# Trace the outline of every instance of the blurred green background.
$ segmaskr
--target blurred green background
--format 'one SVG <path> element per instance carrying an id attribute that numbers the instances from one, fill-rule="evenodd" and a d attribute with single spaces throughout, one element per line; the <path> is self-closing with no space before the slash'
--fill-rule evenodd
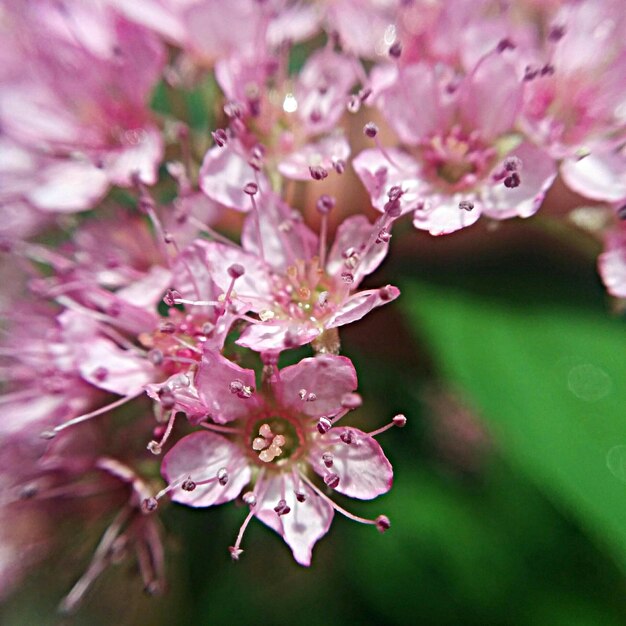
<path id="1" fill-rule="evenodd" d="M 76 555 L 66 554 L 51 563 L 2 609 L 1 623 L 11 626 L 61 624 L 109 625 L 284 624 L 419 624 L 606 625 L 626 623 L 626 459 L 625 371 L 626 349 L 623 320 L 612 312 L 591 258 L 539 231 L 540 220 L 509 224 L 495 233 L 481 226 L 444 241 L 407 231 L 394 238 L 392 254 L 372 284 L 394 283 L 402 287 L 401 299 L 343 333 L 344 352 L 355 360 L 365 403 L 353 422 L 372 430 L 400 411 L 410 419 L 406 427 L 385 432 L 379 439 L 395 468 L 395 486 L 389 494 L 369 503 L 340 500 L 348 509 L 365 516 L 387 513 L 393 525 L 385 535 L 337 516 L 329 534 L 317 544 L 310 569 L 298 567 L 281 539 L 258 522 L 251 523 L 244 540 L 245 553 L 237 564 L 230 561 L 228 550 L 246 513 L 232 504 L 209 510 L 190 510 L 173 504 L 163 516 L 171 538 L 168 545 L 169 593 L 160 599 L 142 596 L 132 563 L 111 568 L 96 584 L 85 607 L 71 618 L 58 618 L 53 608 L 85 565 L 98 536 L 77 540 Z"/>

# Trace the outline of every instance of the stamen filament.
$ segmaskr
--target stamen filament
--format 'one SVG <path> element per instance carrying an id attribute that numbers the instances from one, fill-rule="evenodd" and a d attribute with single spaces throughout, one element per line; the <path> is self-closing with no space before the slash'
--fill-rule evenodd
<path id="1" fill-rule="evenodd" d="M 55 427 L 50 431 L 45 431 L 41 434 L 46 438 L 51 435 L 52 437 L 58 433 L 70 427 L 78 424 L 117 408 L 130 401 L 133 400 L 144 393 L 143 389 L 133 394 L 120 398 L 120 399 L 110 404 L 83 415 L 71 419 L 66 422 Z"/>
<path id="2" fill-rule="evenodd" d="M 347 518 L 360 523 L 371 525 L 377 525 L 375 520 L 363 518 L 353 514 L 340 506 L 325 494 L 300 471 L 300 476 L 305 483 L 327 502 L 328 502 L 333 509 Z"/>

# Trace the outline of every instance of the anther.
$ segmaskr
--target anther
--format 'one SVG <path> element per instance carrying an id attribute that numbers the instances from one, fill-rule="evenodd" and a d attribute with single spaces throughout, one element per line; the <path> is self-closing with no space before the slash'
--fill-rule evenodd
<path id="1" fill-rule="evenodd" d="M 276 507 L 274 507 L 274 511 L 276 512 L 278 516 L 282 516 L 288 514 L 291 510 L 284 499 L 280 499 Z"/>
<path id="2" fill-rule="evenodd" d="M 211 134 L 217 146 L 222 147 L 227 143 L 228 139 L 227 132 L 223 129 L 218 129 L 212 132 Z"/>
<path id="3" fill-rule="evenodd" d="M 388 52 L 390 56 L 391 57 L 396 59 L 400 57 L 402 52 L 402 45 L 400 41 L 395 41 L 390 47 Z"/>
<path id="4" fill-rule="evenodd" d="M 163 333 L 164 334 L 172 334 L 176 332 L 176 325 L 172 322 L 168 321 L 164 321 L 160 323 L 159 328 L 159 332 Z"/>
<path id="5" fill-rule="evenodd" d="M 374 123 L 373 122 L 369 122 L 364 126 L 363 131 L 364 133 L 367 137 L 372 138 L 376 137 L 379 131 L 379 130 L 378 126 Z"/>
<path id="6" fill-rule="evenodd" d="M 324 416 L 319 418 L 317 425 L 317 429 L 320 434 L 324 434 L 328 432 L 332 426 L 331 420 L 327 417 Z"/>
<path id="7" fill-rule="evenodd" d="M 565 27 L 562 25 L 553 25 L 550 29 L 548 33 L 548 40 L 552 42 L 556 42 L 563 38 L 565 34 Z"/>
<path id="8" fill-rule="evenodd" d="M 395 424 L 394 425 L 401 428 L 405 426 L 407 422 L 407 417 L 403 414 L 397 414 L 391 421 Z"/>
<path id="9" fill-rule="evenodd" d="M 503 52 L 508 49 L 515 49 L 515 45 L 510 39 L 506 38 L 500 40 L 497 45 L 496 47 L 496 51 L 500 53 Z"/>
<path id="10" fill-rule="evenodd" d="M 555 69 L 553 65 L 551 64 L 546 64 L 541 68 L 540 72 L 541 76 L 553 75 L 555 73 Z"/>
<path id="11" fill-rule="evenodd" d="M 511 172 L 504 180 L 504 185 L 508 188 L 515 188 L 519 186 L 521 182 L 521 178 L 517 172 Z"/>
<path id="12" fill-rule="evenodd" d="M 240 556 L 243 552 L 244 551 L 240 548 L 234 547 L 235 546 L 231 546 L 228 548 L 231 556 L 232 560 L 237 561 L 238 561 Z"/>
<path id="13" fill-rule="evenodd" d="M 338 475 L 334 473 L 329 473 L 324 476 L 324 481 L 326 485 L 330 488 L 335 489 L 339 484 L 340 480 Z"/>
<path id="14" fill-rule="evenodd" d="M 512 172 L 520 170 L 522 167 L 522 162 L 519 157 L 512 155 L 514 156 L 508 156 L 504 161 L 504 167 L 506 171 Z"/>
<path id="15" fill-rule="evenodd" d="M 375 525 L 379 532 L 383 533 L 387 531 L 391 527 L 390 521 L 388 517 L 384 515 L 379 515 L 375 521 Z"/>
<path id="16" fill-rule="evenodd" d="M 161 445 L 157 441 L 153 440 L 148 443 L 147 448 L 152 454 L 156 455 L 160 455 L 162 451 Z"/>
<path id="17" fill-rule="evenodd" d="M 330 196 L 326 194 L 322 194 L 319 198 L 317 202 L 316 207 L 319 213 L 324 215 L 329 213 L 334 207 L 336 202 L 334 197 Z"/>
<path id="18" fill-rule="evenodd" d="M 142 500 L 141 505 L 141 509 L 142 513 L 147 514 L 154 512 L 158 507 L 158 502 L 155 497 L 150 497 Z"/>
<path id="19" fill-rule="evenodd" d="M 351 445 L 354 441 L 354 437 L 352 431 L 347 431 L 341 432 L 340 437 L 341 441 L 348 445 Z"/>
<path id="20" fill-rule="evenodd" d="M 392 218 L 400 217 L 402 210 L 401 205 L 398 198 L 393 200 L 389 200 L 386 204 L 385 202 L 384 208 L 385 214 Z"/>
<path id="21" fill-rule="evenodd" d="M 224 486 L 228 483 L 229 479 L 229 475 L 227 469 L 223 467 L 218 470 L 217 475 L 218 481 L 220 485 Z"/>
<path id="22" fill-rule="evenodd" d="M 257 184 L 253 182 L 249 182 L 244 186 L 243 190 L 247 195 L 254 196 L 258 191 L 258 186 Z"/>
<path id="23" fill-rule="evenodd" d="M 101 366 L 97 368 L 92 372 L 93 377 L 97 380 L 97 381 L 102 382 L 106 380 L 109 374 L 109 370 L 106 368 L 102 366 Z"/>
<path id="24" fill-rule="evenodd" d="M 626 204 L 617 209 L 617 215 L 618 219 L 622 220 L 626 220 Z"/>
<path id="25" fill-rule="evenodd" d="M 256 506 L 257 500 L 256 496 L 253 492 L 249 491 L 249 492 L 244 493 L 242 497 L 242 501 L 247 505 L 252 508 L 252 507 Z"/>
<path id="26" fill-rule="evenodd" d="M 156 366 L 160 366 L 163 362 L 164 358 L 163 352 L 158 349 L 151 349 L 147 355 L 149 362 Z"/>
<path id="27" fill-rule="evenodd" d="M 397 185 L 393 185 L 389 190 L 387 194 L 390 201 L 393 201 L 401 199 L 400 198 L 404 193 L 403 189 L 399 186 Z"/>
<path id="28" fill-rule="evenodd" d="M 172 307 L 177 304 L 180 299 L 182 299 L 182 295 L 177 291 L 173 289 L 168 289 L 166 293 L 163 298 L 163 302 L 170 307 Z"/>
<path id="29" fill-rule="evenodd" d="M 395 288 L 391 285 L 387 285 L 380 288 L 378 292 L 381 299 L 386 302 L 392 300 L 395 292 Z"/>
<path id="30" fill-rule="evenodd" d="M 318 181 L 327 178 L 328 174 L 327 170 L 321 166 L 309 166 L 309 171 L 312 179 Z"/>
<path id="31" fill-rule="evenodd" d="M 372 93 L 372 89 L 368 87 L 365 87 L 359 91 L 358 96 L 361 102 L 363 103 Z"/>
<path id="32" fill-rule="evenodd" d="M 303 492 L 299 491 L 295 491 L 296 500 L 301 503 L 305 502 L 307 498 L 306 494 Z"/>
<path id="33" fill-rule="evenodd" d="M 354 94 L 349 97 L 346 107 L 350 113 L 357 113 L 360 109 L 361 105 L 361 101 L 358 95 Z"/>
<path id="34" fill-rule="evenodd" d="M 312 402 L 317 400 L 317 397 L 315 393 L 311 392 L 306 396 L 306 401 L 308 402 Z"/>
<path id="35" fill-rule="evenodd" d="M 334 458 L 332 454 L 328 452 L 325 452 L 322 456 L 322 460 L 325 466 L 328 468 L 332 467 L 334 463 Z"/>
<path id="36" fill-rule="evenodd" d="M 347 272 L 342 272 L 341 277 L 342 281 L 347 284 L 352 284 L 354 281 L 354 275 L 350 272 L 345 271 Z"/>
<path id="37" fill-rule="evenodd" d="M 470 211 L 474 209 L 474 203 L 470 201 L 466 200 L 463 200 L 459 202 L 459 209 L 467 211 Z"/>
<path id="38" fill-rule="evenodd" d="M 332 162 L 333 167 L 335 170 L 337 174 L 343 174 L 345 170 L 346 164 L 344 160 L 342 159 L 334 159 Z"/>
<path id="39" fill-rule="evenodd" d="M 168 410 L 172 409 L 175 405 L 176 401 L 175 397 L 171 390 L 164 387 L 162 387 L 157 393 L 160 402 L 163 409 Z"/>
<path id="40" fill-rule="evenodd" d="M 232 279 L 236 279 L 240 277 L 245 274 L 245 268 L 241 264 L 235 263 L 228 267 L 227 271 L 229 275 Z"/>
<path id="41" fill-rule="evenodd" d="M 181 489 L 182 489 L 189 492 L 194 491 L 196 487 L 196 484 L 191 478 L 187 478 L 181 485 Z"/>

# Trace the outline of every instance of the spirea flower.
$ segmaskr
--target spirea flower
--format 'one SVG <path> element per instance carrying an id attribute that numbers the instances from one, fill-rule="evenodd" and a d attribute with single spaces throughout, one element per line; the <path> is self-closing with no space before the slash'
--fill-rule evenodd
<path id="1" fill-rule="evenodd" d="M 206 352 L 196 376 L 197 391 L 213 422 L 200 423 L 207 430 L 191 433 L 175 444 L 163 459 L 162 472 L 169 484 L 160 494 L 169 493 L 174 501 L 193 507 L 206 507 L 232 500 L 240 495 L 250 510 L 231 549 L 232 558 L 240 557 L 243 534 L 251 518 L 256 517 L 280 534 L 292 550 L 295 560 L 304 565 L 310 565 L 313 545 L 327 532 L 335 511 L 384 531 L 390 525 L 385 515 L 372 520 L 360 518 L 344 510 L 328 494 L 328 489 L 358 499 L 371 499 L 388 491 L 392 482 L 392 467 L 374 437 L 379 431 L 367 434 L 355 428 L 336 425 L 342 416 L 360 403 L 354 393 L 357 383 L 354 367 L 346 357 L 326 355 L 305 359 L 280 371 L 271 365 L 263 391 L 256 391 L 254 371 L 237 366 L 218 354 Z M 398 416 L 392 424 L 404 425 L 404 419 Z"/>

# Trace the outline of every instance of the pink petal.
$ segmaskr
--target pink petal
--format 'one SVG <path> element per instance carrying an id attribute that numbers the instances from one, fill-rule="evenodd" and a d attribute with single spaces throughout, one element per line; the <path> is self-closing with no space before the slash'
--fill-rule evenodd
<path id="1" fill-rule="evenodd" d="M 164 149 L 161 133 L 155 128 L 147 128 L 125 131 L 122 143 L 126 145 L 121 149 L 110 150 L 103 157 L 103 168 L 111 183 L 122 186 L 128 187 L 133 185 L 134 176 L 138 175 L 141 181 L 149 185 L 156 184 L 158 177 L 158 168 L 163 157 Z"/>
<path id="2" fill-rule="evenodd" d="M 481 208 L 477 206 L 473 210 L 467 211 L 459 207 L 459 202 L 463 200 L 470 200 L 477 204 L 476 199 L 458 194 L 452 197 L 445 197 L 440 199 L 436 196 L 432 197 L 425 203 L 424 208 L 419 208 L 414 211 L 413 218 L 413 225 L 420 230 L 427 230 L 433 235 L 437 236 L 451 233 L 474 224 L 480 218 Z"/>
<path id="3" fill-rule="evenodd" d="M 238 297 L 250 302 L 249 310 L 260 310 L 267 307 L 273 301 L 269 274 L 263 261 L 253 254 L 249 254 L 237 247 L 219 243 L 211 242 L 204 245 L 207 262 L 212 280 L 216 283 L 223 294 L 227 291 L 232 281 L 227 269 L 234 264 L 241 265 L 246 272 L 235 282 L 235 291 Z M 258 305 L 257 300 L 263 300 L 262 304 Z"/>
<path id="4" fill-rule="evenodd" d="M 448 111 L 441 101 L 438 82 L 436 78 L 434 69 L 430 64 L 420 63 L 403 68 L 399 73 L 396 80 L 392 82 L 388 88 L 381 91 L 377 99 L 381 111 L 404 143 L 411 144 L 416 144 L 431 134 L 448 126 L 450 116 Z"/>
<path id="5" fill-rule="evenodd" d="M 203 421 L 207 418 L 207 409 L 204 403 L 200 399 L 197 388 L 193 382 L 188 385 L 181 385 L 181 378 L 179 374 L 175 374 L 163 383 L 146 385 L 145 390 L 148 396 L 156 402 L 161 401 L 160 391 L 164 390 L 170 393 L 173 398 L 175 403 L 171 410 L 178 412 L 183 412 L 191 423 L 197 424 Z"/>
<path id="6" fill-rule="evenodd" d="M 326 270 L 329 275 L 339 276 L 345 269 L 343 253 L 349 248 L 360 250 L 368 244 L 374 232 L 374 227 L 364 215 L 356 215 L 347 218 L 340 224 L 336 232 L 334 241 L 328 257 Z M 363 278 L 373 272 L 380 264 L 386 256 L 388 249 L 388 243 L 373 243 L 366 254 L 360 257 L 358 268 L 353 272 L 354 280 L 352 284 L 353 288 L 357 286 Z"/>
<path id="7" fill-rule="evenodd" d="M 561 167 L 561 173 L 567 185 L 576 192 L 595 200 L 602 200 L 610 202 L 616 202 L 626 198 L 626 155 L 617 151 L 604 151 L 606 152 L 593 153 L 581 159 L 565 159 Z"/>
<path id="8" fill-rule="evenodd" d="M 247 387 L 253 392 L 256 388 L 255 374 L 254 370 L 242 368 L 219 354 L 211 351 L 206 351 L 202 357 L 202 361 L 197 373 L 195 382 L 200 398 L 205 405 L 207 412 L 212 420 L 218 423 L 223 423 L 243 417 L 247 417 L 257 409 L 259 401 L 254 392 L 251 396 L 243 397 L 245 393 L 234 391 L 233 383 Z"/>
<path id="9" fill-rule="evenodd" d="M 254 170 L 243 156 L 243 147 L 235 146 L 230 141 L 225 147 L 214 146 L 205 155 L 199 174 L 199 184 L 202 191 L 211 199 L 222 204 L 227 207 L 246 212 L 252 208 L 251 197 L 244 192 L 245 185 L 251 182 L 258 182 L 261 191 L 268 191 L 270 186 L 265 177 Z"/>
<path id="10" fill-rule="evenodd" d="M 297 180 L 309 181 L 311 177 L 309 167 L 314 166 L 321 166 L 329 172 L 333 171 L 334 164 L 340 161 L 346 162 L 350 155 L 350 147 L 343 134 L 334 134 L 324 137 L 316 142 L 306 144 L 299 149 L 293 152 L 280 161 L 278 169 L 283 176 Z"/>
<path id="11" fill-rule="evenodd" d="M 543 151 L 525 142 L 509 154 L 519 158 L 522 164 L 520 174 L 521 182 L 517 188 L 507 188 L 502 180 L 493 182 L 482 189 L 481 196 L 482 212 L 490 217 L 498 219 L 504 219 L 516 216 L 523 217 L 528 217 L 534 214 L 539 208 L 547 191 L 553 183 L 557 173 L 554 161 Z"/>
<path id="12" fill-rule="evenodd" d="M 105 173 L 86 161 L 59 160 L 42 169 L 39 175 L 37 185 L 27 192 L 26 197 L 33 205 L 42 210 L 70 212 L 91 208 L 107 191 L 109 182 Z"/>
<path id="13" fill-rule="evenodd" d="M 376 290 L 357 293 L 349 297 L 336 312 L 326 323 L 326 328 L 331 328 L 338 327 L 359 320 L 373 309 L 386 304 L 394 300 L 400 295 L 400 291 L 396 287 L 390 286 L 386 286 L 383 297 L 380 290 Z"/>
<path id="14" fill-rule="evenodd" d="M 304 324 L 297 324 L 290 320 L 286 320 L 282 322 L 250 324 L 236 341 L 237 345 L 249 348 L 258 352 L 271 351 L 279 352 L 286 349 L 307 344 L 320 334 L 320 330 Z M 289 334 L 289 345 L 286 345 L 286 339 Z"/>
<path id="15" fill-rule="evenodd" d="M 313 417 L 317 417 L 336 414 L 341 408 L 341 402 L 344 395 L 355 390 L 357 386 L 357 379 L 355 370 L 350 359 L 341 356 L 321 354 L 315 357 L 305 358 L 298 363 L 281 370 L 279 381 L 276 387 L 276 393 L 282 406 L 292 408 L 298 412 Z M 305 401 L 300 397 L 303 389 L 309 394 L 313 392 L 317 398 L 313 401 Z"/>
<path id="16" fill-rule="evenodd" d="M 487 140 L 494 139 L 503 134 L 511 132 L 514 126 L 515 121 L 521 110 L 523 93 L 523 84 L 518 75 L 515 66 L 507 61 L 500 52 L 494 52 L 481 60 L 461 88 L 460 101 L 462 115 L 471 128 L 481 131 L 482 137 Z"/>
<path id="17" fill-rule="evenodd" d="M 193 507 L 205 507 L 220 504 L 234 499 L 249 482 L 251 474 L 246 455 L 239 446 L 219 435 L 208 432 L 195 432 L 178 441 L 164 457 L 161 467 L 161 472 L 165 479 L 170 483 L 189 477 L 196 483 L 216 477 L 220 469 L 225 468 L 228 473 L 228 481 L 226 485 L 222 485 L 216 480 L 204 485 L 197 485 L 193 491 L 186 491 L 179 487 L 172 490 L 172 500 Z"/>
<path id="18" fill-rule="evenodd" d="M 309 461 L 314 470 L 322 477 L 331 471 L 339 476 L 339 481 L 335 491 L 351 497 L 367 500 L 387 492 L 391 488 L 393 480 L 393 471 L 391 465 L 377 441 L 365 433 L 357 429 L 348 427 L 333 427 L 327 434 L 318 436 L 317 441 L 318 448 L 317 453 L 310 453 Z M 332 469 L 327 468 L 321 458 L 324 453 L 332 453 L 333 461 Z M 348 444 L 340 439 L 341 434 L 349 432 L 352 436 L 352 443 Z"/>
<path id="19" fill-rule="evenodd" d="M 353 168 L 370 194 L 372 205 L 381 212 L 388 201 L 388 191 L 395 186 L 399 186 L 404 192 L 400 200 L 403 215 L 416 208 L 422 196 L 424 185 L 420 181 L 419 166 L 413 158 L 396 149 L 390 149 L 386 151 L 393 161 L 391 164 L 378 150 L 366 150 L 360 153 L 352 162 Z"/>
<path id="20" fill-rule="evenodd" d="M 151 267 L 145 276 L 126 287 L 115 292 L 119 298 L 137 307 L 153 310 L 162 298 L 164 292 L 171 282 L 171 272 L 160 266 L 156 265 Z"/>
<path id="21" fill-rule="evenodd" d="M 304 483 L 300 481 L 296 484 L 291 474 L 273 474 L 268 478 L 262 498 L 257 504 L 255 512 L 256 517 L 279 534 L 291 549 L 295 560 L 301 565 L 309 566 L 312 558 L 312 549 L 316 542 L 327 533 L 333 518 L 334 512 L 330 504 L 316 494 Z M 290 510 L 287 514 L 279 516 L 274 509 L 278 504 L 283 499 Z M 295 496 L 296 491 L 305 495 L 305 502 L 299 502 Z"/>
<path id="22" fill-rule="evenodd" d="M 88 343 L 77 347 L 79 369 L 83 378 L 95 386 L 110 392 L 125 396 L 137 393 L 148 383 L 152 382 L 155 377 L 155 370 L 148 360 L 140 357 L 133 352 L 121 349 L 108 339 L 97 337 L 90 339 Z"/>
<path id="23" fill-rule="evenodd" d="M 295 90 L 295 94 L 298 105 L 298 115 L 307 131 L 312 134 L 326 132 L 334 128 L 345 110 L 347 95 L 357 79 L 353 62 L 346 56 L 339 53 L 333 52 L 331 48 L 326 47 L 310 55 L 299 73 Z"/>
<path id="24" fill-rule="evenodd" d="M 598 262 L 598 266 L 601 277 L 608 290 L 613 296 L 621 298 L 626 298 L 626 229 L 622 224 L 620 227 L 612 231 L 607 235 L 604 252 L 599 257 Z"/>
<path id="25" fill-rule="evenodd" d="M 261 219 L 260 228 L 262 243 L 263 256 L 269 265 L 276 270 L 283 271 L 297 259 L 308 261 L 318 250 L 318 236 L 300 220 L 293 219 L 294 210 L 283 202 L 281 198 L 274 193 L 262 195 L 258 200 Z M 243 249 L 261 258 L 261 250 L 258 239 L 257 218 L 256 213 L 250 213 L 246 218 L 241 237 Z"/>

